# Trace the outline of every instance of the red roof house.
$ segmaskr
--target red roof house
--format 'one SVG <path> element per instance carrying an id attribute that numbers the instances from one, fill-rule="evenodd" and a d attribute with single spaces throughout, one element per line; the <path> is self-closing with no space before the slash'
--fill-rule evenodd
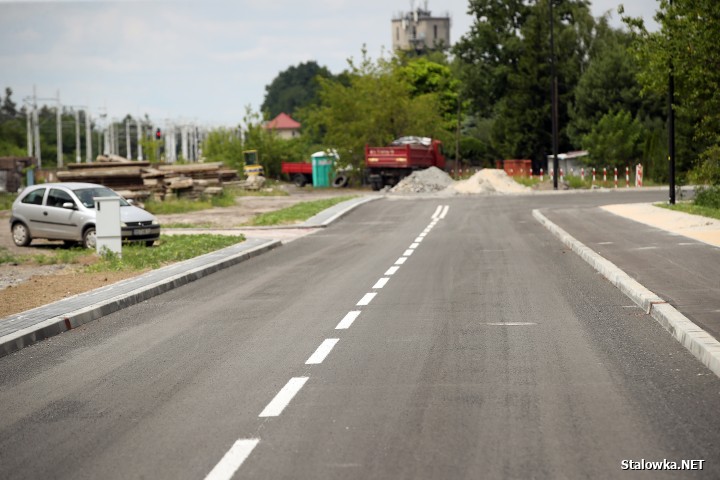
<path id="1" fill-rule="evenodd" d="M 267 123 L 265 127 L 270 130 L 276 131 L 281 138 L 290 139 L 299 136 L 300 132 L 301 124 L 290 117 L 290 116 L 283 112 Z"/>

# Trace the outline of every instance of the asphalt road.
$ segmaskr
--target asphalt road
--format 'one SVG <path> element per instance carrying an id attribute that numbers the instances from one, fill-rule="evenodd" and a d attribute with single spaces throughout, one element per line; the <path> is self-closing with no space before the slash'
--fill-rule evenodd
<path id="1" fill-rule="evenodd" d="M 531 208 L 555 209 L 627 201 L 663 200 L 664 193 L 585 195 L 380 200 L 363 206 L 327 229 L 295 241 L 276 250 L 0 359 L 0 469 L 2 478 L 126 479 L 131 478 L 204 479 L 233 478 L 344 479 L 391 478 L 425 479 L 478 478 L 720 478 L 719 379 L 706 370 L 665 331 L 532 218 Z M 702 472 L 623 471 L 622 460 L 647 461 L 705 460 Z"/>

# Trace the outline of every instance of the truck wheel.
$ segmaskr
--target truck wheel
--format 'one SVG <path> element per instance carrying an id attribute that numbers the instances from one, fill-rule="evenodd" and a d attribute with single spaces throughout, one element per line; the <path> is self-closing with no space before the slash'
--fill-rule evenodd
<path id="1" fill-rule="evenodd" d="M 293 182 L 296 186 L 301 188 L 305 186 L 307 182 L 305 176 L 302 174 L 295 174 L 293 177 Z"/>
<path id="2" fill-rule="evenodd" d="M 372 180 L 371 181 L 371 187 L 373 191 L 378 191 L 382 189 L 383 185 L 382 180 L 378 180 L 374 179 Z"/>
<path id="3" fill-rule="evenodd" d="M 349 180 L 348 176 L 346 175 L 342 175 L 342 174 L 336 176 L 333 183 L 333 187 L 337 188 L 346 187 L 348 186 Z"/>

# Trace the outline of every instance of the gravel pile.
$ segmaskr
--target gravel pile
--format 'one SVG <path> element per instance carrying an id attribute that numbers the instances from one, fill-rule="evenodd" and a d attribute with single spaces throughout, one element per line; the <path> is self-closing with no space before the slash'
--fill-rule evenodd
<path id="1" fill-rule="evenodd" d="M 416 171 L 402 180 L 389 191 L 395 193 L 432 193 L 442 191 L 451 186 L 454 182 L 450 176 L 445 172 L 435 167 Z"/>
<path id="2" fill-rule="evenodd" d="M 507 175 L 504 170 L 494 169 L 483 169 L 476 173 L 468 179 L 452 183 L 442 193 L 451 194 L 504 194 L 523 193 L 531 191 L 530 188 L 520 184 Z"/>

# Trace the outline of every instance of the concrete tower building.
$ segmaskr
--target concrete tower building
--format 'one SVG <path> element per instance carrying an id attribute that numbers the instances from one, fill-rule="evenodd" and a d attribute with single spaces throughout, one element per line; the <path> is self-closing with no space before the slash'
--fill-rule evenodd
<path id="1" fill-rule="evenodd" d="M 429 9 L 427 0 L 424 1 L 424 8 L 416 7 L 411 1 L 411 11 L 396 14 L 391 21 L 392 29 L 392 41 L 393 49 L 422 51 L 450 47 L 450 17 L 447 13 L 443 16 L 433 16 Z"/>

